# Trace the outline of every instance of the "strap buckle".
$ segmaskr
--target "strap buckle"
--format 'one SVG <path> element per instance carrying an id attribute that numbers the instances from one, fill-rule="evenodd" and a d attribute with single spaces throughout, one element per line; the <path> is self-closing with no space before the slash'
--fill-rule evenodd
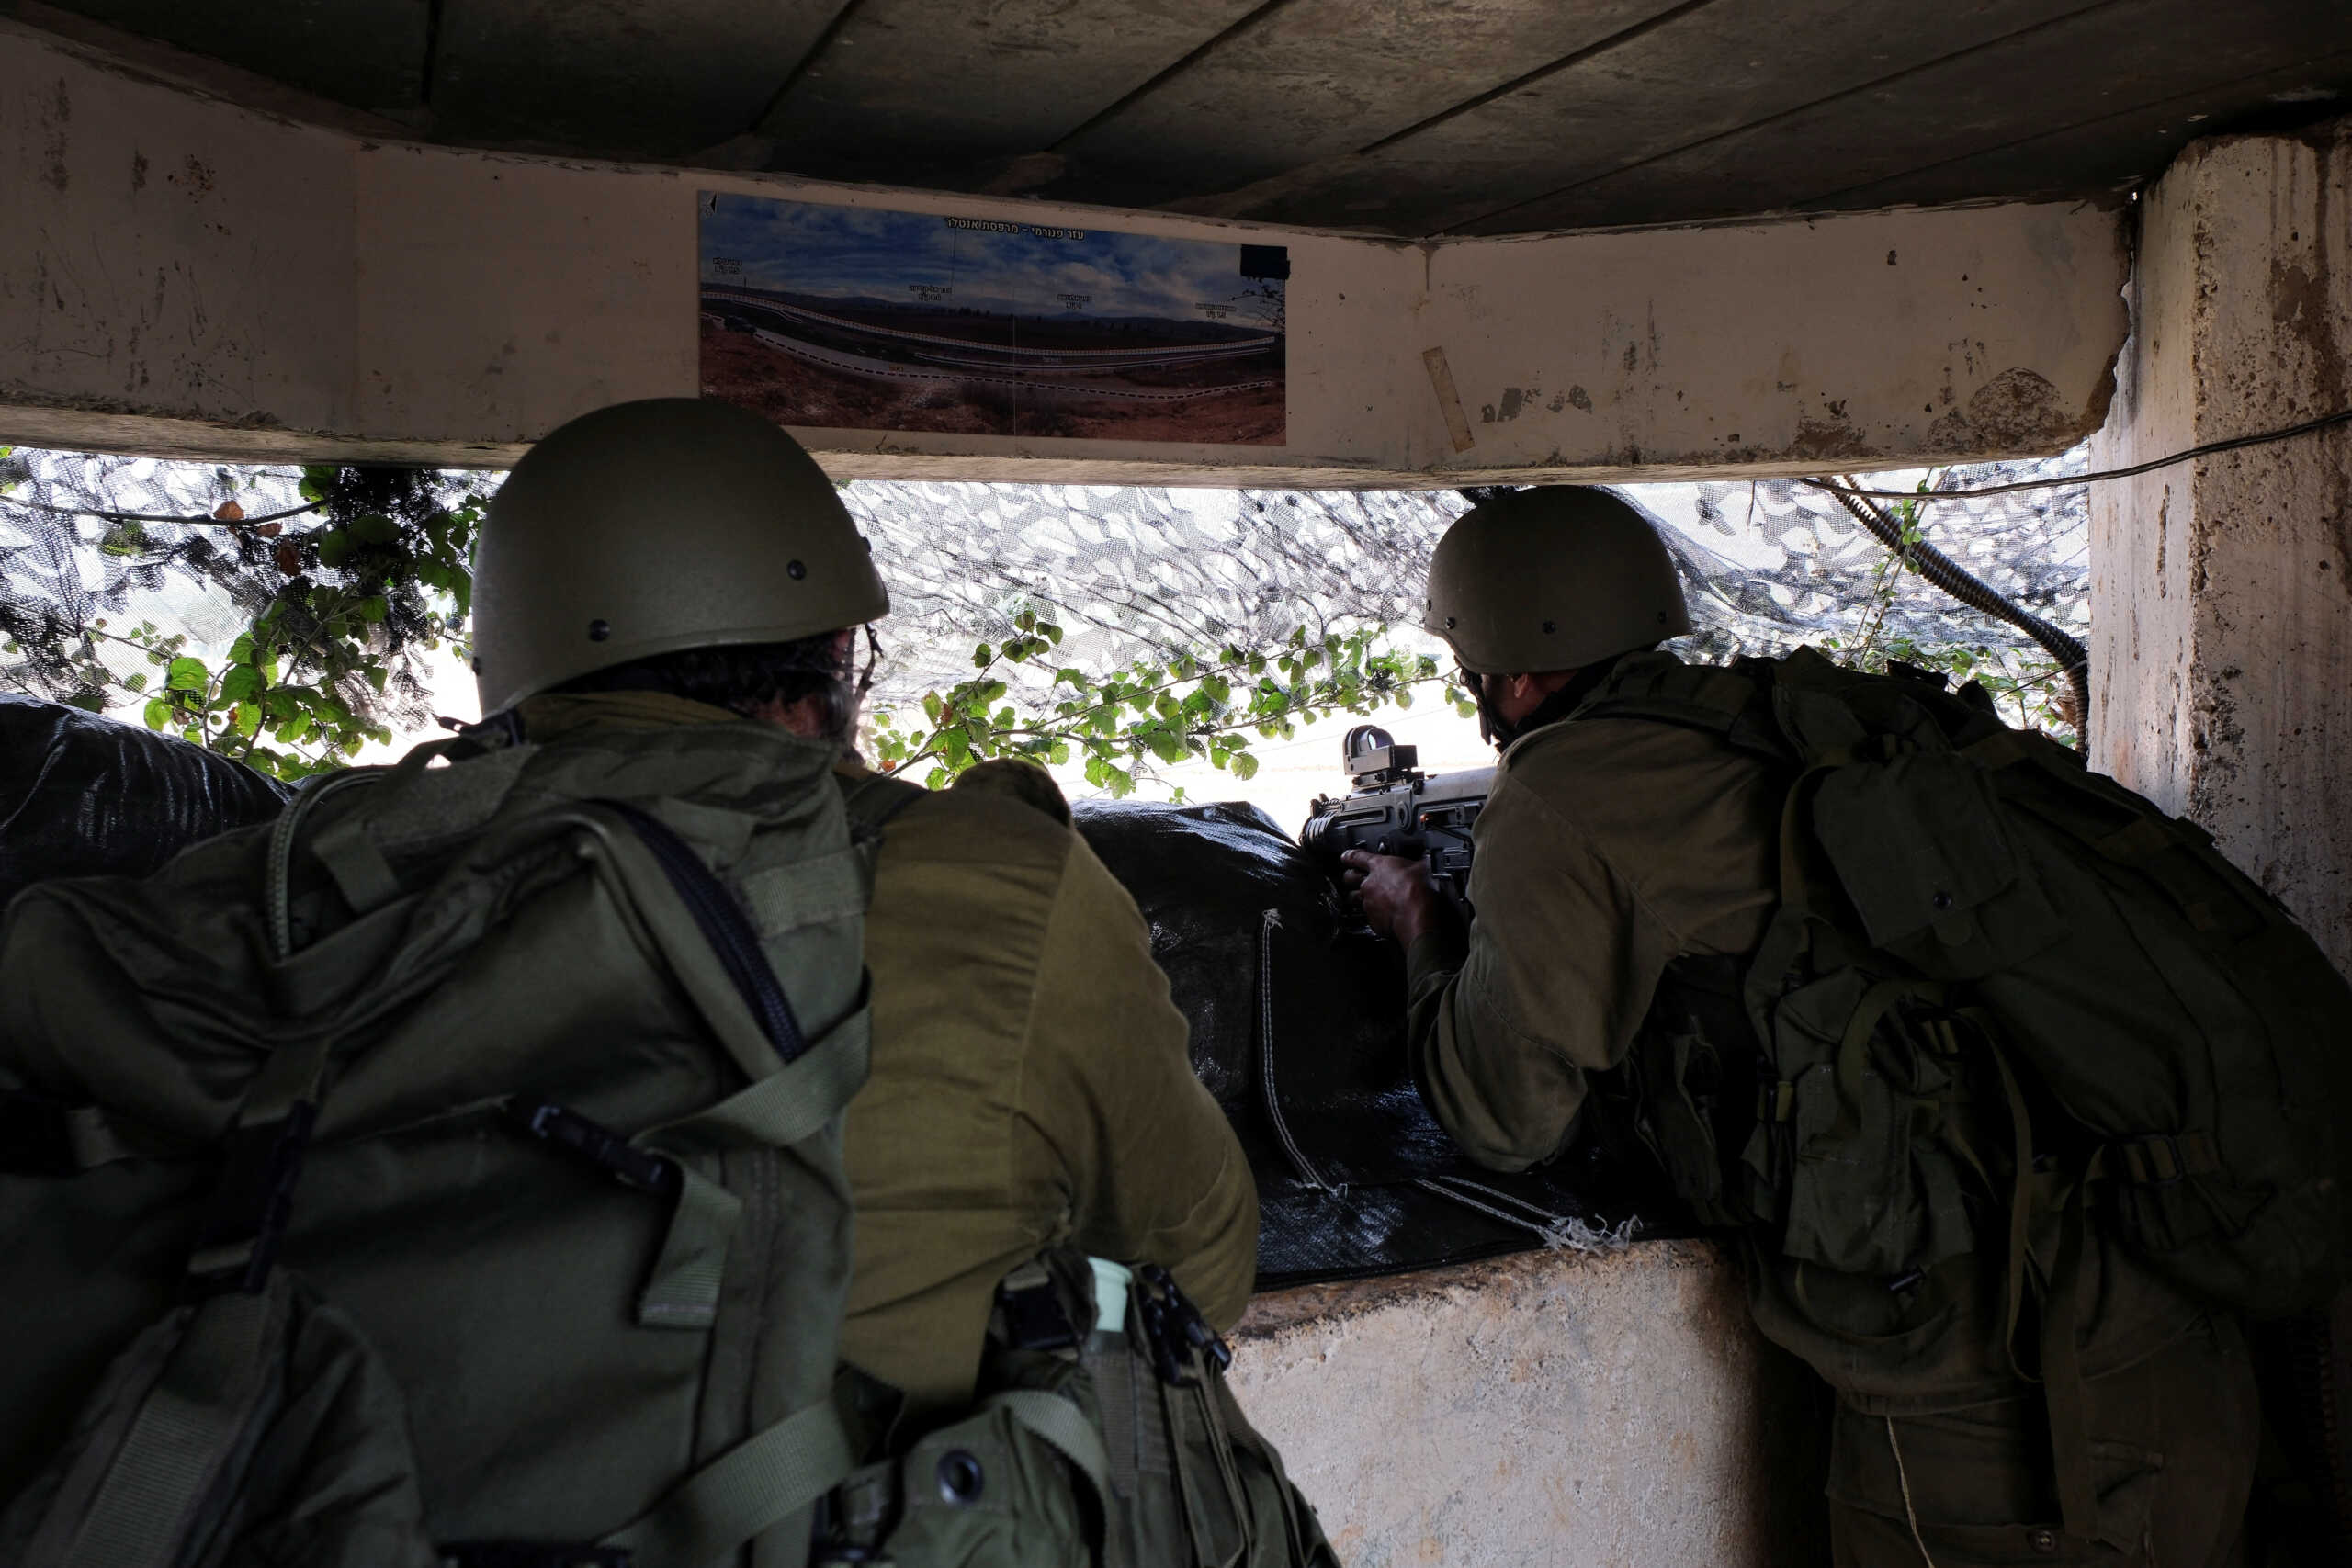
<path id="1" fill-rule="evenodd" d="M 2124 1178 L 2136 1185 L 2160 1190 L 2174 1187 L 2188 1177 L 2218 1168 L 2203 1134 L 2159 1133 L 2143 1135 L 2113 1145 L 2122 1163 Z"/>
<path id="2" fill-rule="evenodd" d="M 1001 1315 L 1001 1339 L 1007 1348 L 1018 1351 L 1054 1351 L 1070 1348 L 1080 1344 L 1080 1333 L 1051 1274 L 1038 1267 L 1040 1278 L 1016 1285 L 1021 1270 L 999 1284 L 995 1300 Z"/>
<path id="3" fill-rule="evenodd" d="M 1231 1367 L 1232 1356 L 1229 1346 L 1207 1324 L 1161 1265 L 1143 1265 L 1136 1274 L 1150 1289 L 1137 1297 L 1139 1314 L 1156 1373 L 1163 1383 L 1175 1387 L 1192 1387 L 1199 1381 L 1193 1371 L 1195 1352 L 1220 1375 Z"/>
<path id="4" fill-rule="evenodd" d="M 505 1114 L 529 1134 L 595 1165 L 624 1186 L 661 1197 L 675 1197 L 682 1184 L 678 1165 L 668 1157 L 633 1145 L 625 1137 L 577 1112 L 537 1095 L 514 1095 L 503 1104 Z"/>

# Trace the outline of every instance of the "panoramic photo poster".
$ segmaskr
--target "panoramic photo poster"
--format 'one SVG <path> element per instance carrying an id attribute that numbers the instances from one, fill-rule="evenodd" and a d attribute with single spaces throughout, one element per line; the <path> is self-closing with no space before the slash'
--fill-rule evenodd
<path id="1" fill-rule="evenodd" d="M 1282 445 L 1285 437 L 1284 298 L 1289 266 L 1286 248 L 1158 237 L 1092 229 L 870 209 L 707 192 L 700 196 L 700 378 L 703 390 L 788 425 L 1184 443 Z"/>

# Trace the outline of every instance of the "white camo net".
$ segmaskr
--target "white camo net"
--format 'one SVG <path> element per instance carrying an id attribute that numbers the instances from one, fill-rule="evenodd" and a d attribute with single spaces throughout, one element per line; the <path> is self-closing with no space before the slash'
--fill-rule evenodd
<path id="1" fill-rule="evenodd" d="M 893 591 L 877 700 L 901 703 L 968 674 L 975 643 L 1003 638 L 1024 608 L 1062 624 L 1068 639 L 1048 663 L 1106 670 L 1139 656 L 1271 646 L 1302 625 L 1315 634 L 1386 625 L 1403 646 L 1436 650 L 1414 627 L 1422 568 L 1438 536 L 1469 503 L 1453 491 L 1331 492 L 862 480 L 844 492 Z M 1965 649 L 1981 671 L 2004 673 L 2054 700 L 2064 683 L 2026 634 L 1957 603 L 1907 570 L 1827 495 L 1788 480 L 1620 487 L 1656 520 L 1680 563 L 1697 626 L 1685 651 L 1707 659 L 1782 650 L 1803 641 L 1905 658 Z M 266 558 L 252 581 L 222 554 L 230 541 L 204 526 L 125 528 L 96 512 L 204 514 L 233 497 L 249 515 L 298 504 L 299 470 L 18 449 L 0 468 L 0 599 L 17 615 L 152 620 L 203 647 L 226 643 L 267 594 Z M 1922 536 L 2000 592 L 2080 637 L 2088 623 L 2087 488 L 2065 484 L 2018 495 L 1938 500 L 1927 509 Z M 1947 488 L 2083 472 L 2080 447 L 2055 459 L 1944 470 Z M 0 687 L 62 699 L 20 649 L 0 652 Z M 99 656 L 130 669 L 145 661 L 135 649 L 100 646 Z M 414 688 L 392 694 L 401 719 L 416 719 Z M 1920 476 L 1881 476 L 1875 488 L 1908 489 Z"/>
<path id="2" fill-rule="evenodd" d="M 1455 491 L 1317 491 L 861 481 L 846 491 L 850 506 L 872 538 L 894 594 L 878 698 L 899 702 L 968 675 L 974 644 L 1002 639 L 1023 609 L 1060 621 L 1069 634 L 1055 661 L 1100 670 L 1146 654 L 1272 645 L 1304 625 L 1313 633 L 1385 625 L 1408 647 L 1437 649 L 1417 633 L 1421 572 L 1439 534 L 1470 504 Z M 1804 642 L 1947 664 L 1953 649 L 1966 650 L 1980 671 L 2032 682 L 2054 702 L 2064 688 L 2052 662 L 2022 631 L 1960 604 L 1906 570 L 1829 495 L 1791 480 L 1617 487 L 1656 521 L 1680 565 L 1697 631 L 1679 646 L 1688 656 L 1713 660 L 1783 651 Z M 2087 487 L 2063 484 L 2050 490 L 1989 498 L 1944 497 L 1927 507 L 1922 536 L 2015 603 L 2081 637 L 2088 625 Z M 1948 489 L 2084 472 L 2079 447 L 2057 458 L 1942 470 L 1937 482 Z M 1865 480 L 1873 489 L 1908 489 L 1921 475 Z"/>

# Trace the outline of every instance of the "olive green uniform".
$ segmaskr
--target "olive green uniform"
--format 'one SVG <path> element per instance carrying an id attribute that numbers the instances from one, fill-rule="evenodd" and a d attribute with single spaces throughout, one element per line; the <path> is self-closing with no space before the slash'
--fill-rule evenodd
<path id="1" fill-rule="evenodd" d="M 2257 1426 L 2250 1370 L 2235 1325 L 2191 1304 L 2109 1245 L 2094 1246 L 2082 1344 L 2102 1539 L 2081 1549 L 2055 1530 L 2041 1395 L 2014 1371 L 2005 1343 L 2004 1259 L 1962 1255 L 1913 1288 L 1792 1264 L 1758 1237 L 1749 1247 L 1751 1304 L 1766 1335 L 1807 1359 L 1839 1392 L 1828 1485 L 1839 1562 L 1881 1564 L 2090 1562 L 2197 1568 L 2228 1562 L 2251 1480 Z M 1539 728 L 1510 747 L 1476 831 L 1472 927 L 1426 933 L 1408 954 L 1409 1040 L 1416 1074 L 1434 1112 L 1475 1159 L 1499 1169 L 1520 1169 L 1555 1156 L 1572 1139 L 1590 1075 L 1624 1063 L 1673 960 L 1752 952 L 1777 903 L 1777 829 L 1784 784 L 1762 763 L 1697 730 L 1637 719 L 1589 719 Z"/>
<path id="2" fill-rule="evenodd" d="M 1172 1004 L 1136 906 L 1074 831 L 1021 798 L 980 790 L 949 790 L 912 802 L 888 819 L 866 927 L 866 962 L 873 982 L 872 1072 L 847 1115 L 844 1154 L 857 1211 L 853 1279 L 842 1342 L 843 1357 L 905 1392 L 918 1418 L 969 1401 L 996 1282 L 1047 1246 L 1064 1243 L 1111 1259 L 1162 1263 L 1217 1328 L 1237 1322 L 1253 1284 L 1257 1223 L 1255 1187 L 1231 1126 L 1189 1067 L 1187 1022 Z M 734 714 L 666 694 L 628 693 L 533 697 L 520 710 L 534 740 L 592 727 L 742 722 Z"/>

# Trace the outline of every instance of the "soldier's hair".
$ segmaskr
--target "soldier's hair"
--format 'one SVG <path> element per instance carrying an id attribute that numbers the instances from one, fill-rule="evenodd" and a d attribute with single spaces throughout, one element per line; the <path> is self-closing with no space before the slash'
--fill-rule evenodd
<path id="1" fill-rule="evenodd" d="M 836 632 L 786 642 L 697 647 L 651 655 L 580 677 L 557 688 L 565 693 L 656 691 L 755 717 L 771 704 L 787 706 L 811 695 L 824 697 L 820 739 L 845 743 L 853 734 L 865 685 L 854 669 L 854 654 L 838 646 Z"/>

